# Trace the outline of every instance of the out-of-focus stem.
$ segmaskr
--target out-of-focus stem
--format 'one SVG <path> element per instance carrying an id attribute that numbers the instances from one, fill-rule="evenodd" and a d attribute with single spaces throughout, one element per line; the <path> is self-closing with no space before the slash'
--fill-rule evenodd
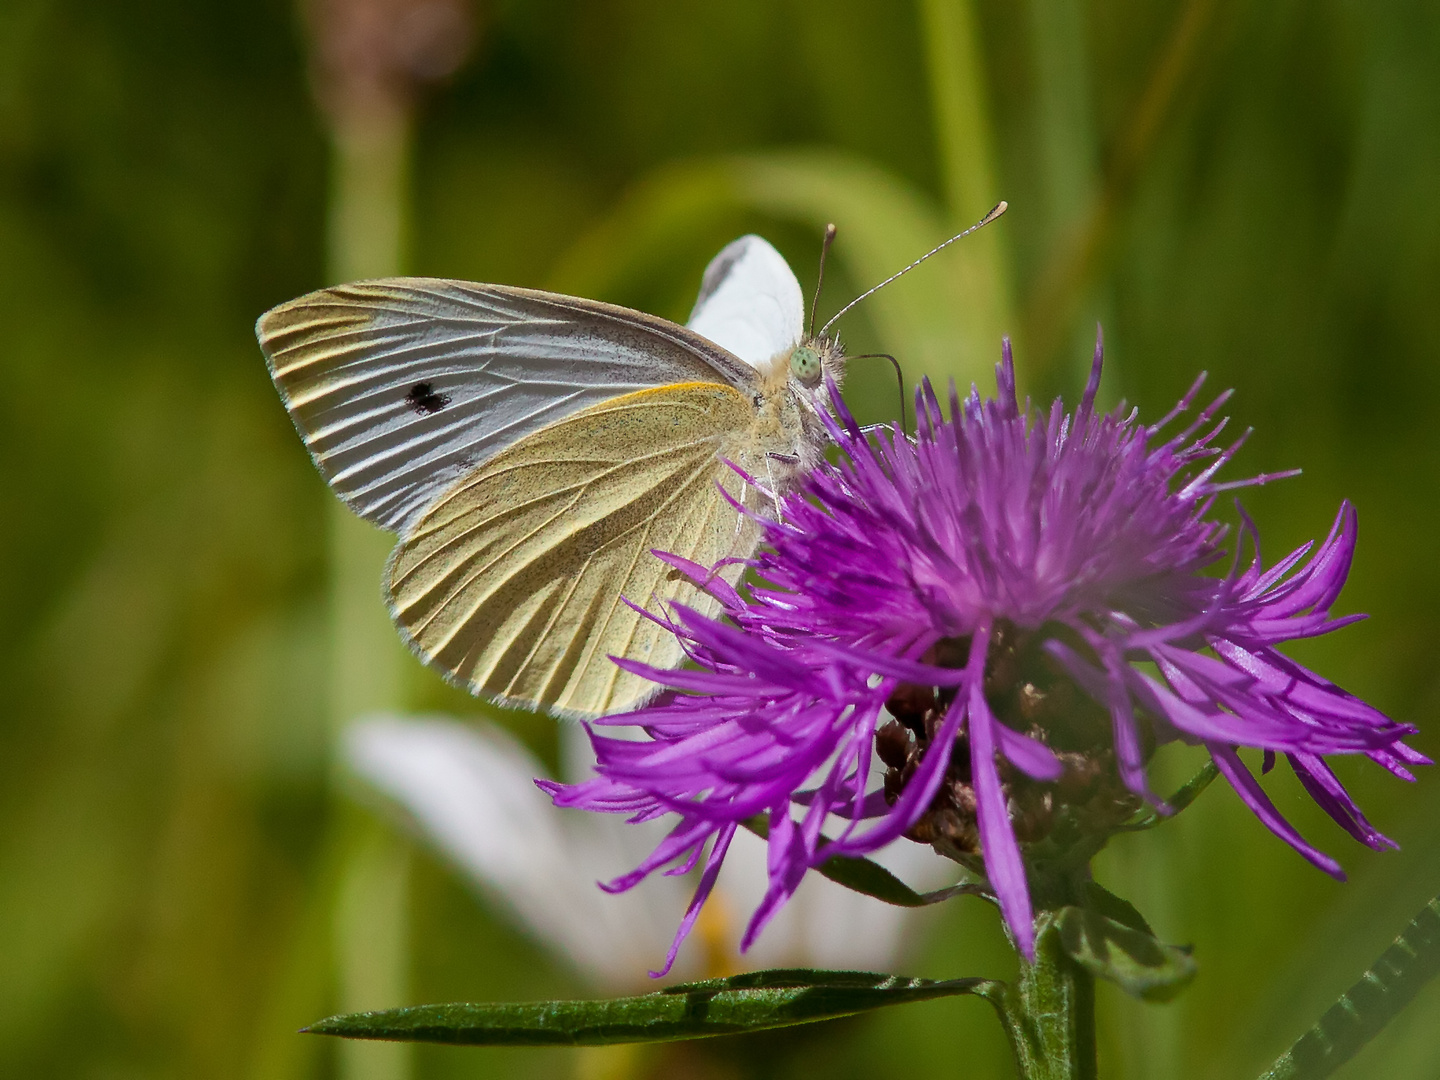
<path id="1" fill-rule="evenodd" d="M 1045 0 L 1030 4 L 1035 76 L 1035 87 L 1040 176 L 1046 232 L 1052 236 L 1072 226 L 1087 209 L 1099 185 L 1098 153 L 1092 109 L 1084 5 L 1078 0 Z"/>
<path id="2" fill-rule="evenodd" d="M 349 836 L 337 890 L 332 927 L 340 1005 L 345 1011 L 362 1011 L 408 1004 L 410 851 L 407 843 L 388 827 L 356 807 L 342 808 L 342 815 L 351 818 L 340 827 Z M 347 1039 L 339 1044 L 339 1075 L 345 1080 L 404 1080 L 412 1074 L 412 1050 L 405 1043 L 366 1043 Z"/>
<path id="3" fill-rule="evenodd" d="M 1100 269 L 1123 203 L 1128 199 L 1173 108 L 1179 92 L 1192 76 L 1222 0 L 1186 0 L 1165 48 L 1160 54 L 1119 144 L 1105 170 L 1105 182 L 1073 225 L 1058 241 L 1039 273 L 1027 302 L 1023 322 L 1032 363 L 1044 364 L 1050 360 L 1075 314 L 1076 304 Z"/>
<path id="4" fill-rule="evenodd" d="M 410 122 L 408 110 L 397 103 L 378 102 L 351 115 L 337 116 L 331 126 L 332 170 L 327 237 L 327 268 L 330 277 L 337 282 L 399 274 L 405 266 L 408 237 Z"/>
<path id="5" fill-rule="evenodd" d="M 946 214 L 956 230 L 978 219 L 1005 196 L 998 186 L 985 73 L 972 0 L 919 0 Z M 982 355 L 995 355 L 1001 335 L 1014 332 L 1013 300 L 1003 222 L 966 238 L 945 254 L 957 280 L 956 306 L 969 314 L 966 348 Z"/>
<path id="6" fill-rule="evenodd" d="M 921 0 L 920 9 L 944 192 L 949 211 L 956 220 L 974 218 L 998 201 L 985 79 L 971 0 Z"/>
<path id="7" fill-rule="evenodd" d="M 1040 205 L 1036 216 L 1049 251 L 1070 245 L 1100 190 L 1099 148 L 1093 111 L 1085 3 L 1080 0 L 1043 0 L 1029 4 L 1035 78 L 1035 105 Z M 1075 369 L 1067 374 L 1066 387 L 1077 379 L 1083 384 L 1089 367 L 1096 322 L 1108 322 L 1108 291 L 1103 282 L 1093 282 L 1072 302 L 1070 324 L 1057 331 L 1057 347 L 1063 347 L 1064 364 Z"/>
<path id="8" fill-rule="evenodd" d="M 408 198 L 409 118 L 404 108 L 371 107 L 354 115 L 337 116 L 332 128 L 333 163 L 328 237 L 329 277 L 336 282 L 394 275 L 403 272 Z M 404 674 L 411 662 L 388 617 L 381 599 L 381 572 L 394 537 L 360 519 L 336 500 L 331 503 L 331 627 L 332 641 L 330 707 L 336 730 L 361 713 L 404 706 Z"/>
<path id="9" fill-rule="evenodd" d="M 420 86 L 454 72 L 470 49 L 472 26 L 468 0 L 307 0 L 314 51 L 312 71 L 318 99 L 329 120 L 333 155 L 328 225 L 328 272 L 334 282 L 398 275 L 406 270 L 410 143 L 413 104 Z M 334 842 L 341 852 L 332 929 L 339 1007 L 346 1012 L 392 1007 L 408 1003 L 409 845 L 391 829 L 356 807 L 341 805 Z M 353 516 L 336 502 L 331 513 L 331 718 L 336 731 L 362 713 L 403 709 L 406 677 L 412 666 L 380 600 L 382 568 L 394 538 Z M 341 1080 L 404 1080 L 411 1073 L 411 1054 L 406 1044 L 345 1042 L 339 1047 Z"/>
<path id="10" fill-rule="evenodd" d="M 327 274 L 333 283 L 397 275 L 405 271 L 409 193 L 409 157 L 413 94 L 419 70 L 441 70 L 433 62 L 458 35 L 445 23 L 460 10 L 452 5 L 418 5 L 407 0 L 309 0 L 308 15 L 314 46 L 312 73 L 318 98 L 329 121 L 332 153 L 327 229 Z M 339 852 L 331 930 L 337 1004 L 346 1013 L 407 1004 L 409 853 L 406 841 L 377 819 L 341 800 L 332 841 Z M 335 734 L 361 714 L 404 709 L 408 657 L 389 620 L 381 596 L 381 574 L 394 537 L 354 516 L 336 501 L 330 510 L 330 714 Z M 338 1047 L 341 1080 L 404 1080 L 411 1074 L 412 1053 L 406 1045 L 345 1042 Z M 428 20 L 428 33 L 413 34 L 417 19 Z"/>
<path id="11" fill-rule="evenodd" d="M 336 282 L 395 275 L 403 271 L 408 198 L 409 113 L 402 103 L 375 99 L 332 108 L 332 173 L 327 240 L 329 277 Z M 332 930 L 339 1006 L 345 1012 L 391 1007 L 407 1003 L 409 853 L 405 841 L 384 824 L 350 806 L 339 809 L 344 851 Z M 381 574 L 394 537 L 354 515 L 336 499 L 330 513 L 331 636 L 330 707 L 335 733 L 363 713 L 403 709 L 408 658 L 381 600 Z M 411 1048 L 400 1043 L 370 1044 L 346 1041 L 338 1047 L 342 1080 L 403 1080 L 411 1074 Z"/>

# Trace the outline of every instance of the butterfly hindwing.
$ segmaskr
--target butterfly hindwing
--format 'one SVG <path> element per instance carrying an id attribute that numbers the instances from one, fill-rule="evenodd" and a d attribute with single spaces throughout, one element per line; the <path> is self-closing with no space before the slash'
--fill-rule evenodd
<path id="1" fill-rule="evenodd" d="M 627 605 L 625 599 L 659 613 L 665 601 L 677 599 L 706 612 L 715 604 L 650 552 L 662 549 L 708 566 L 726 557 L 748 557 L 756 544 L 756 527 L 725 501 L 717 485 L 741 499 L 744 483 L 720 458 L 726 441 L 750 425 L 754 408 L 746 394 L 716 383 L 688 383 L 632 393 L 589 407 L 502 451 L 445 490 L 413 525 L 393 554 L 386 578 L 393 616 L 419 654 L 473 690 L 508 702 L 586 716 L 632 708 L 656 692 L 654 684 L 615 667 L 609 656 L 623 656 L 660 668 L 675 667 L 684 657 L 674 636 Z"/>

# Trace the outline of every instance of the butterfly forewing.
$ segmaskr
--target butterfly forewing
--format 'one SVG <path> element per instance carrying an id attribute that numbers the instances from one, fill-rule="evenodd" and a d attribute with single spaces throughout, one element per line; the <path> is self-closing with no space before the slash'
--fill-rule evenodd
<path id="1" fill-rule="evenodd" d="M 300 432 L 325 478 L 355 512 L 383 527 L 402 532 L 455 480 L 523 437 L 607 399 L 660 385 L 703 381 L 751 390 L 756 375 L 750 366 L 698 334 L 658 318 L 607 304 L 531 290 L 437 279 L 409 278 L 363 282 L 322 290 L 274 308 L 259 319 L 257 331 L 273 377 Z"/>
<path id="2" fill-rule="evenodd" d="M 726 246 L 708 265 L 687 326 L 758 369 L 768 369 L 776 357 L 788 352 L 800 341 L 803 331 L 803 295 L 799 284 L 783 257 L 765 239 L 752 234 L 740 238 Z"/>
<path id="3" fill-rule="evenodd" d="M 718 485 L 740 499 L 745 483 L 720 459 L 726 441 L 749 426 L 754 408 L 746 395 L 724 384 L 690 383 L 628 394 L 594 406 L 535 433 L 453 483 L 416 522 L 393 555 L 387 581 L 394 618 L 420 654 L 477 693 L 581 716 L 632 708 L 654 693 L 654 684 L 615 667 L 609 656 L 625 656 L 663 669 L 684 659 L 675 637 L 627 605 L 625 599 L 658 613 L 674 598 L 708 612 L 715 604 L 650 552 L 661 549 L 709 566 L 729 556 L 748 557 L 757 539 L 754 525 L 725 502 Z"/>

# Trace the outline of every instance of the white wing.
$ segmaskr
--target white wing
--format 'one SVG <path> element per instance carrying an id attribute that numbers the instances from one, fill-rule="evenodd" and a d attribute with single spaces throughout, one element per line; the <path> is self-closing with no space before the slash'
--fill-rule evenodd
<path id="1" fill-rule="evenodd" d="M 757 235 L 747 235 L 726 246 L 708 265 L 697 300 L 687 324 L 689 328 L 761 371 L 767 371 L 776 357 L 787 352 L 802 339 L 804 324 L 804 300 L 800 285 L 783 257 L 766 241 Z"/>
<path id="2" fill-rule="evenodd" d="M 257 334 L 278 390 L 320 470 L 338 494 L 358 515 L 400 533 L 456 478 L 530 432 L 612 397 L 660 385 L 687 382 L 722 383 L 751 392 L 757 379 L 752 368 L 706 338 L 663 319 L 611 305 L 539 291 L 436 279 L 406 278 L 362 282 L 318 291 L 270 310 L 257 321 Z"/>

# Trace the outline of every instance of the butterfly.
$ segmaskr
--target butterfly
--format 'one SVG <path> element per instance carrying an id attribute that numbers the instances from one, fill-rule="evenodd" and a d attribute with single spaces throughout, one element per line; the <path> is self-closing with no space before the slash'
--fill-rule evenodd
<path id="1" fill-rule="evenodd" d="M 601 302 L 524 288 L 427 278 L 392 278 L 324 288 L 262 314 L 255 329 L 271 376 L 316 465 L 339 497 L 362 518 L 400 535 L 383 575 L 389 613 L 412 650 L 454 682 L 500 703 L 578 717 L 631 710 L 655 693 L 656 684 L 613 663 L 616 656 L 666 670 L 685 659 L 677 638 L 651 617 L 677 601 L 713 616 L 719 603 L 655 551 L 672 554 L 734 582 L 759 542 L 762 517 L 823 457 L 828 394 L 843 378 L 844 356 L 835 339 L 805 335 L 802 289 L 781 254 L 752 234 L 727 245 L 709 264 L 687 325 Z"/>

